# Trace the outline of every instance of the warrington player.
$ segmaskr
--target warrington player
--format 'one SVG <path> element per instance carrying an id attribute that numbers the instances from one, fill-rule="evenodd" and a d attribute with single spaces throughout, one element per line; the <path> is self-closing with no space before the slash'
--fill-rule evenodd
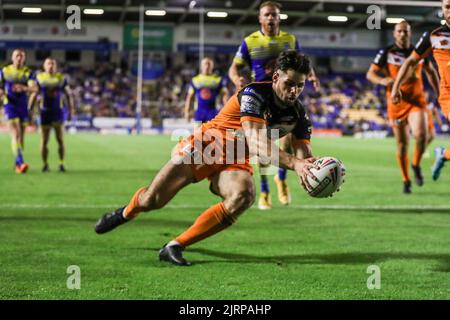
<path id="1" fill-rule="evenodd" d="M 294 49 L 300 52 L 300 46 L 294 35 L 284 32 L 280 30 L 280 13 L 281 5 L 274 1 L 266 1 L 261 4 L 259 8 L 259 21 L 261 29 L 247 36 L 241 44 L 229 70 L 229 76 L 238 90 L 247 84 L 242 71 L 245 65 L 252 69 L 252 81 L 271 81 L 277 56 L 284 50 L 289 49 Z M 268 168 L 260 165 L 261 180 L 260 183 L 260 195 L 258 206 L 261 210 L 271 209 L 272 205 L 267 178 L 263 171 Z M 288 205 L 291 201 L 290 193 L 286 181 L 286 169 L 280 168 L 275 180 L 278 190 L 278 198 L 281 204 Z M 291 135 L 287 135 L 286 137 L 280 140 L 280 146 L 285 151 L 291 151 Z M 308 79 L 312 82 L 318 91 L 320 87 L 319 81 L 312 68 Z"/>
<path id="2" fill-rule="evenodd" d="M 32 72 L 25 64 L 26 55 L 24 49 L 15 49 L 12 53 L 12 64 L 6 66 L 0 69 L 0 97 L 3 96 L 3 102 L 6 118 L 8 122 L 8 126 L 11 133 L 13 155 L 15 156 L 15 171 L 20 174 L 25 173 L 29 167 L 27 163 L 25 163 L 23 154 L 24 148 L 24 139 L 26 126 L 29 121 L 29 114 L 27 108 L 27 94 L 35 90 L 32 85 Z"/>
<path id="3" fill-rule="evenodd" d="M 223 78 L 213 73 L 214 67 L 214 63 L 212 59 L 207 57 L 201 60 L 201 73 L 194 77 L 191 81 L 187 96 L 185 102 L 185 119 L 190 123 L 192 106 L 195 99 L 195 107 L 194 120 L 199 123 L 204 123 L 211 120 L 217 115 L 219 110 L 216 106 L 218 97 L 220 97 L 224 106 L 229 97 L 227 88 L 224 85 Z"/>
<path id="4" fill-rule="evenodd" d="M 39 90 L 41 98 L 39 107 L 41 130 L 41 155 L 43 163 L 42 172 L 49 172 L 48 157 L 48 145 L 51 128 L 54 128 L 58 146 L 59 164 L 59 172 L 65 172 L 64 159 L 65 154 L 64 135 L 64 103 L 63 96 L 65 95 L 68 103 L 69 111 L 68 118 L 70 119 L 74 112 L 74 106 L 71 92 L 66 79 L 62 73 L 57 72 L 57 61 L 49 56 L 44 62 L 43 66 L 44 72 L 37 73 L 34 80 Z M 39 93 L 32 93 L 29 100 L 29 110 L 32 111 Z"/>

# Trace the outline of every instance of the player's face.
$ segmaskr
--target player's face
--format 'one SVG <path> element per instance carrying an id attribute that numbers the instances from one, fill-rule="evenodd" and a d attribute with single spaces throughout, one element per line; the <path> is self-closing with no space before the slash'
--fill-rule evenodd
<path id="1" fill-rule="evenodd" d="M 395 42 L 399 44 L 404 47 L 409 45 L 411 38 L 411 29 L 408 23 L 400 23 L 395 26 L 394 32 L 394 36 Z"/>
<path id="2" fill-rule="evenodd" d="M 447 25 L 449 25 L 450 27 L 450 0 L 443 0 L 442 3 L 442 10 L 444 18 L 446 21 Z"/>
<path id="3" fill-rule="evenodd" d="M 214 64 L 212 60 L 208 59 L 203 59 L 201 65 L 201 72 L 204 74 L 211 74 L 213 72 Z"/>
<path id="4" fill-rule="evenodd" d="M 279 32 L 278 31 L 280 23 L 280 14 L 279 10 L 275 7 L 271 6 L 266 6 L 260 9 L 259 19 L 259 22 L 261 26 L 264 33 L 270 35 L 274 35 Z"/>
<path id="5" fill-rule="evenodd" d="M 17 67 L 21 67 L 24 65 L 25 61 L 25 54 L 23 51 L 19 50 L 14 50 L 12 54 L 12 61 L 13 65 Z"/>
<path id="6" fill-rule="evenodd" d="M 273 88 L 278 98 L 284 103 L 290 105 L 294 105 L 296 101 L 302 92 L 304 88 L 307 76 L 307 75 L 297 72 L 291 69 L 290 69 L 285 72 L 280 70 L 275 71 L 273 77 Z"/>
<path id="7" fill-rule="evenodd" d="M 57 65 L 55 60 L 53 59 L 46 59 L 44 63 L 44 71 L 48 73 L 55 73 L 57 68 Z"/>

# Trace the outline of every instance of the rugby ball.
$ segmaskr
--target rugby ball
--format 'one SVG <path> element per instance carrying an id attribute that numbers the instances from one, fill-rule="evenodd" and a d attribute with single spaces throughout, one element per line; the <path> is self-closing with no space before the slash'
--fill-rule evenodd
<path id="1" fill-rule="evenodd" d="M 332 196 L 334 192 L 338 191 L 344 181 L 346 171 L 345 167 L 341 161 L 335 158 L 331 157 L 322 157 L 315 161 L 314 163 L 319 169 L 312 168 L 310 171 L 316 177 L 318 181 L 316 181 L 309 177 L 307 178 L 311 188 L 306 190 L 309 195 L 313 197 L 320 198 L 324 198 Z"/>

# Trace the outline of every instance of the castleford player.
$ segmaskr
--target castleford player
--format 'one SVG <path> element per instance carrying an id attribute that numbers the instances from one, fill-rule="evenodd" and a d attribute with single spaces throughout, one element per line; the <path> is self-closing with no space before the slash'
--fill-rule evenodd
<path id="1" fill-rule="evenodd" d="M 12 64 L 11 64 L 0 69 L 0 97 L 3 97 L 3 101 L 5 113 L 12 139 L 12 150 L 15 157 L 15 169 L 17 173 L 25 173 L 28 169 L 28 165 L 24 161 L 23 155 L 24 145 L 25 128 L 29 120 L 29 116 L 27 108 L 27 93 L 33 90 L 31 85 L 32 71 L 24 65 L 26 57 L 25 51 L 21 49 L 15 49 L 12 54 Z"/>
<path id="2" fill-rule="evenodd" d="M 400 101 L 405 99 L 404 95 L 401 91 L 401 85 L 405 80 L 410 69 L 415 67 L 420 61 L 432 53 L 437 64 L 440 76 L 439 95 L 439 103 L 444 114 L 449 121 L 450 119 L 450 0 L 442 0 L 442 10 L 445 21 L 445 25 L 423 34 L 410 57 L 406 60 L 399 73 L 392 90 L 391 97 L 393 101 Z M 446 161 L 450 160 L 450 148 L 438 147 L 435 151 L 436 158 L 432 170 L 432 176 L 433 180 L 437 180 Z"/>
<path id="3" fill-rule="evenodd" d="M 415 69 L 411 69 L 401 87 L 404 99 L 400 104 L 398 101 L 391 101 L 390 97 L 392 86 L 401 66 L 415 48 L 411 44 L 411 30 L 410 26 L 405 20 L 395 25 L 394 34 L 395 43 L 379 51 L 367 74 L 367 79 L 374 83 L 386 86 L 388 115 L 397 143 L 397 158 L 401 171 L 404 185 L 402 190 L 406 194 L 411 193 L 411 185 L 409 173 L 409 158 L 408 154 L 409 132 L 411 130 L 415 140 L 414 150 L 412 162 L 412 167 L 417 185 L 422 186 L 424 181 L 420 165 L 421 159 L 426 147 L 427 137 L 427 122 L 426 101 L 424 90 L 422 75 L 422 68 L 424 69 L 432 86 L 437 88 L 438 84 L 438 75 L 431 62 L 426 59 L 420 61 Z"/>
<path id="4" fill-rule="evenodd" d="M 287 49 L 294 49 L 300 52 L 300 46 L 294 35 L 284 32 L 280 30 L 280 13 L 281 5 L 273 1 L 266 1 L 261 4 L 259 8 L 259 22 L 262 28 L 246 37 L 240 46 L 231 66 L 229 70 L 229 76 L 238 90 L 246 84 L 246 77 L 243 76 L 242 70 L 244 66 L 250 67 L 252 71 L 252 79 L 255 81 L 270 81 L 273 73 L 276 59 L 280 52 Z M 261 191 L 258 206 L 261 210 L 270 209 L 272 206 L 267 177 L 263 172 L 267 167 L 260 165 L 260 171 L 261 175 L 260 188 Z M 280 168 L 275 180 L 278 190 L 278 197 L 281 204 L 288 205 L 290 202 L 290 195 L 288 187 L 286 183 L 286 169 Z M 286 151 L 291 151 L 291 135 L 288 135 L 279 141 L 282 150 Z M 309 80 L 312 81 L 318 91 L 320 87 L 319 81 L 312 70 Z"/>
<path id="5" fill-rule="evenodd" d="M 209 121 L 218 114 L 218 110 L 216 107 L 216 100 L 220 95 L 224 106 L 229 97 L 227 88 L 224 86 L 222 77 L 218 76 L 213 73 L 214 67 L 214 61 L 210 58 L 204 58 L 201 62 L 201 73 L 194 77 L 191 81 L 187 96 L 185 102 L 185 111 L 184 109 L 185 119 L 189 122 L 191 119 L 191 109 L 195 98 L 195 109 L 194 120 L 201 123 Z"/>
<path id="6" fill-rule="evenodd" d="M 106 214 L 98 220 L 94 230 L 99 234 L 107 232 L 136 217 L 138 213 L 163 208 L 183 187 L 206 178 L 210 179 L 210 190 L 224 200 L 213 206 L 202 213 L 190 228 L 164 246 L 160 251 L 160 260 L 182 265 L 190 264 L 182 257 L 182 250 L 188 246 L 213 235 L 232 225 L 242 213 L 253 204 L 255 196 L 255 189 L 249 157 L 255 155 L 270 163 L 295 171 L 304 187 L 311 188 L 306 177 L 317 180 L 309 170 L 314 167 L 310 143 L 311 125 L 305 110 L 298 98 L 304 87 L 306 79 L 310 72 L 309 59 L 292 49 L 279 55 L 272 81 L 255 83 L 250 84 L 232 96 L 216 118 L 196 129 L 193 135 L 180 142 L 175 156 L 159 172 L 149 187 L 138 189 L 127 206 Z M 296 152 L 295 156 L 278 149 L 273 140 L 273 135 L 268 136 L 268 129 L 277 128 L 280 136 L 293 132 L 293 146 Z M 244 140 L 244 154 L 240 153 L 235 143 Z M 211 163 L 207 150 L 214 150 L 216 161 Z M 229 148 L 230 139 L 234 148 Z"/>
<path id="7" fill-rule="evenodd" d="M 39 89 L 41 99 L 39 109 L 40 113 L 41 135 L 41 154 L 43 162 L 42 172 L 49 172 L 48 159 L 48 143 L 51 129 L 54 128 L 57 142 L 58 143 L 59 167 L 59 172 L 65 172 L 64 161 L 65 152 L 64 137 L 64 111 L 63 95 L 66 95 L 69 109 L 69 121 L 74 111 L 74 106 L 71 93 L 67 81 L 62 73 L 57 72 L 57 61 L 49 56 L 44 62 L 43 66 L 44 72 L 37 73 L 34 78 L 35 83 Z M 31 93 L 28 106 L 31 112 L 35 104 L 38 93 Z"/>

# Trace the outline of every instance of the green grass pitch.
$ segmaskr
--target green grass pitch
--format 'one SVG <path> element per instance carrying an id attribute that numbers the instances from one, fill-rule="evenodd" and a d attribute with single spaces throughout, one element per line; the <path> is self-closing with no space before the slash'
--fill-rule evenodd
<path id="1" fill-rule="evenodd" d="M 395 158 L 395 145 L 393 139 L 377 140 L 360 140 L 349 138 L 313 138 L 313 147 L 316 155 L 331 155 L 340 158 L 347 166 L 347 179 L 340 193 L 329 199 L 312 199 L 300 188 L 293 173 L 289 173 L 289 183 L 293 196 L 293 206 L 281 207 L 273 193 L 274 210 L 262 212 L 253 208 L 244 213 L 233 227 L 188 249 L 184 255 L 194 264 L 190 267 L 177 267 L 158 262 L 158 248 L 187 228 L 203 210 L 220 200 L 209 192 L 206 182 L 191 185 L 180 192 L 165 209 L 141 215 L 137 220 L 99 237 L 92 230 L 98 217 L 108 210 L 126 204 L 136 189 L 149 183 L 157 171 L 169 157 L 173 143 L 168 136 L 139 136 L 67 135 L 67 174 L 57 173 L 56 143 L 52 140 L 50 147 L 50 173 L 40 173 L 39 136 L 32 133 L 26 137 L 26 158 L 31 170 L 24 176 L 13 173 L 9 136 L 0 134 L 0 299 L 420 299 L 450 299 L 450 168 L 445 168 L 439 182 L 430 181 L 432 158 L 424 159 L 423 166 L 426 182 L 422 188 L 413 185 L 413 194 L 408 196 L 401 194 L 402 184 Z M 72 291 L 67 288 L 67 268 L 71 265 L 79 266 L 81 273 L 81 289 Z M 370 265 L 379 266 L 381 274 L 381 289 L 368 289 L 367 280 L 372 275 L 366 271 Z M 448 139 L 434 141 L 433 146 L 450 144 Z"/>

